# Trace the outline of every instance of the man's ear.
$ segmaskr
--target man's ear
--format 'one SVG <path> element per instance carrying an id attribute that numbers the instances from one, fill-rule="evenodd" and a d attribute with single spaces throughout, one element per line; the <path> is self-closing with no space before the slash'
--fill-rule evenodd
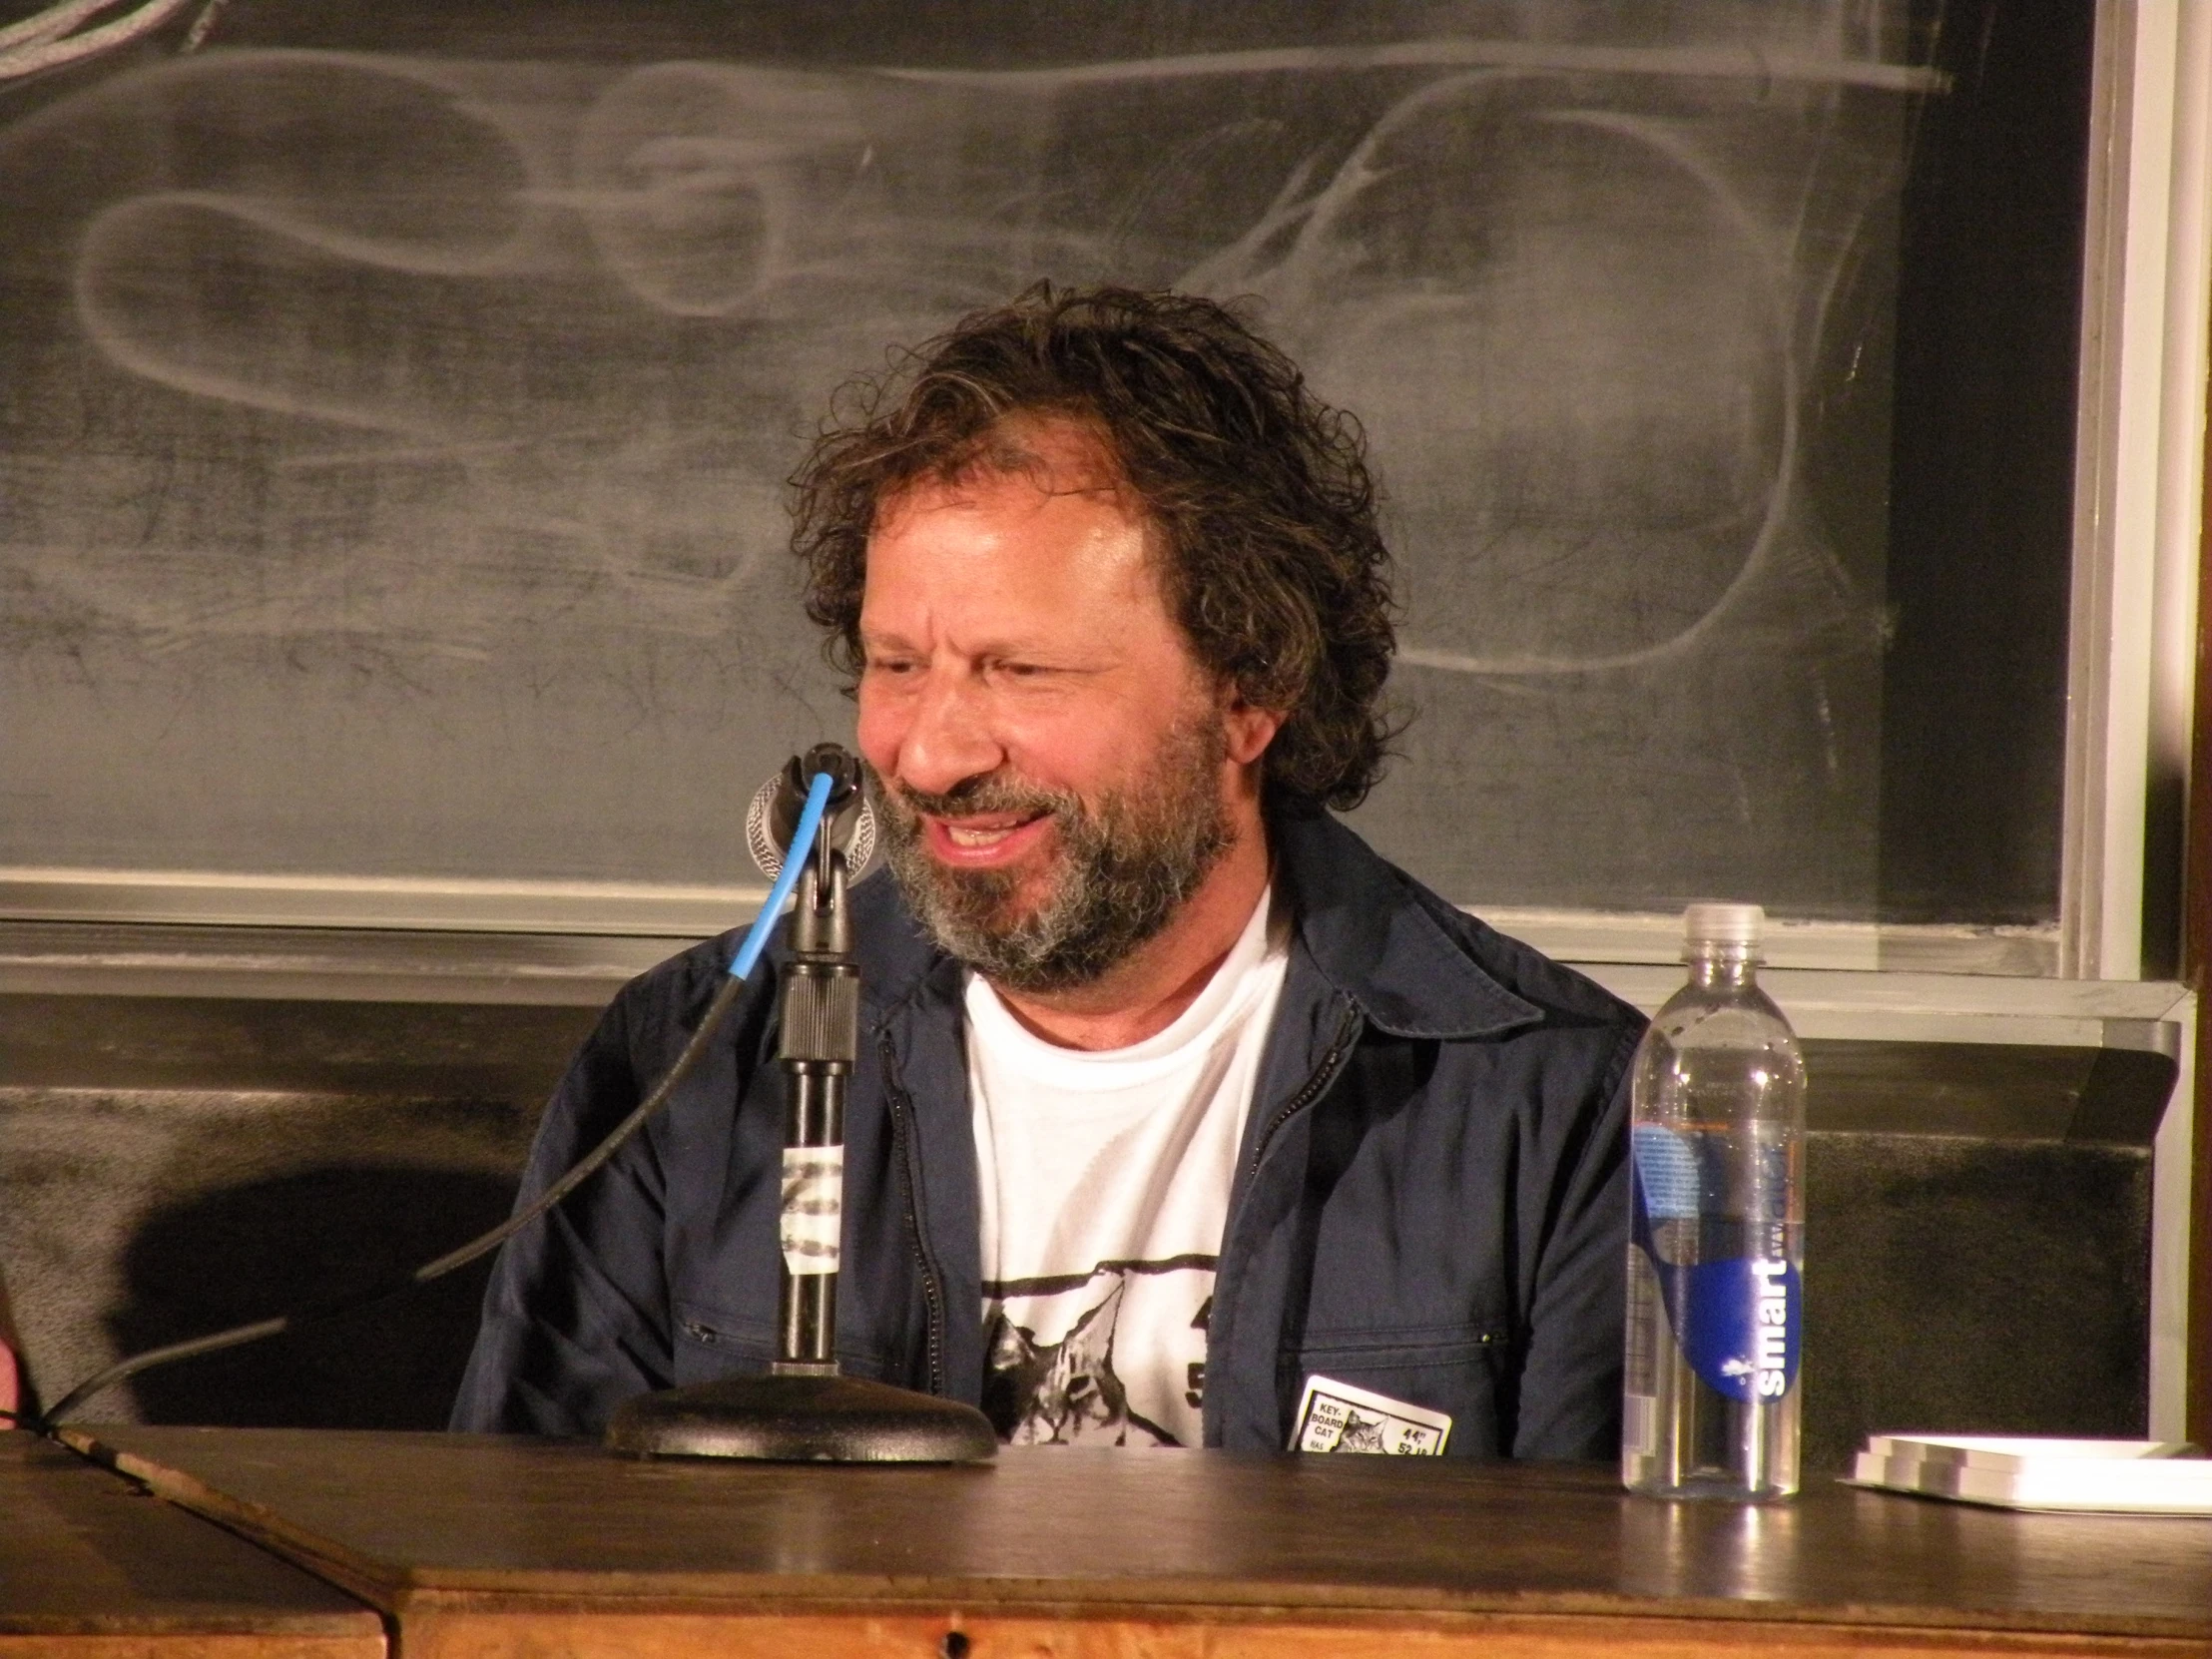
<path id="1" fill-rule="evenodd" d="M 1249 702 L 1235 686 L 1224 690 L 1221 715 L 1229 759 L 1238 766 L 1251 766 L 1260 760 L 1287 718 L 1284 713 L 1261 708 Z"/>

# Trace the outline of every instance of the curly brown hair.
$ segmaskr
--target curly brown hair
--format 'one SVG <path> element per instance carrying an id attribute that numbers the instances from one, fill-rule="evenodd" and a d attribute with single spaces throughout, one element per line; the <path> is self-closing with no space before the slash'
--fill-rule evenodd
<path id="1" fill-rule="evenodd" d="M 804 465 L 794 476 L 794 553 L 805 563 L 807 614 L 830 632 L 830 659 L 849 675 L 861 668 L 859 626 L 869 534 L 881 505 L 917 479 L 950 478 L 984 460 L 994 429 L 1011 414 L 1064 415 L 1095 428 L 1164 537 L 1164 596 L 1204 667 L 1254 705 L 1286 717 L 1263 761 L 1267 796 L 1276 807 L 1356 807 L 1379 779 L 1395 728 L 1381 699 L 1394 643 L 1391 560 L 1379 532 L 1364 435 L 1356 419 L 1317 400 L 1297 366 L 1228 306 L 1203 297 L 1105 286 L 1062 290 L 1040 282 L 1003 307 L 975 314 L 904 355 L 889 376 L 847 384 Z"/>

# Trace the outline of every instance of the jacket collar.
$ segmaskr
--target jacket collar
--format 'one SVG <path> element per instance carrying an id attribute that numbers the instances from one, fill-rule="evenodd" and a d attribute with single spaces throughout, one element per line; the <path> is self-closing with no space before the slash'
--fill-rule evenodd
<path id="1" fill-rule="evenodd" d="M 906 905 L 887 867 L 880 863 L 851 888 L 854 953 L 860 966 L 862 1004 L 880 1011 L 897 1006 L 934 974 L 957 991 L 958 969 L 933 943 Z"/>
<path id="2" fill-rule="evenodd" d="M 1451 912 L 1333 817 L 1319 813 L 1278 816 L 1269 821 L 1278 880 L 1293 902 L 1300 937 L 1320 973 L 1359 1008 L 1370 1024 L 1403 1038 L 1458 1039 L 1485 1037 L 1541 1021 L 1542 1011 L 1501 984 L 1476 960 L 1472 945 L 1448 930 L 1436 911 Z"/>
<path id="3" fill-rule="evenodd" d="M 1326 814 L 1273 816 L 1269 825 L 1277 882 L 1291 901 L 1300 940 L 1323 977 L 1357 1005 L 1370 1025 L 1404 1038 L 1460 1039 L 1490 1036 L 1541 1020 L 1541 1010 L 1509 990 L 1479 964 L 1471 946 L 1430 910 L 1439 902 L 1370 848 L 1360 836 Z M 878 868 L 855 886 L 853 901 L 865 1001 L 883 1011 L 905 999 L 925 979 L 940 978 L 957 1002 L 958 970 L 927 937 L 906 907 L 888 873 Z"/>

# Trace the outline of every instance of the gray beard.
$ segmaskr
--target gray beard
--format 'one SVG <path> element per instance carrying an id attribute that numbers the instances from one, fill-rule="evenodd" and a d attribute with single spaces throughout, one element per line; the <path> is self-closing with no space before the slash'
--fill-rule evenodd
<path id="1" fill-rule="evenodd" d="M 1235 840 L 1220 796 L 1220 766 L 1226 752 L 1222 735 L 1209 720 L 1172 731 L 1156 770 L 1137 787 L 1106 798 L 1094 815 L 1070 792 L 1050 791 L 994 775 L 972 778 L 941 795 L 902 791 L 877 781 L 886 860 L 909 906 L 938 946 L 1000 988 L 1033 995 L 1092 985 L 1166 928 Z M 1060 857 L 1049 890 L 1026 914 L 1017 912 L 1019 877 L 1007 871 L 950 869 L 932 859 L 922 845 L 920 817 L 1041 811 L 1053 816 Z"/>

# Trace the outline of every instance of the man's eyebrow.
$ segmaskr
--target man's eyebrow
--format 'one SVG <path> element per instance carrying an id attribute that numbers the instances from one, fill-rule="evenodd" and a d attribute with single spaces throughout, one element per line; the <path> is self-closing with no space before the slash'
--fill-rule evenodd
<path id="1" fill-rule="evenodd" d="M 1079 648 L 1064 641 L 1055 642 L 1039 639 L 1001 638 L 983 641 L 960 651 L 959 655 L 970 660 L 987 661 L 1002 659 L 1037 659 L 1055 666 L 1082 668 L 1089 662 Z M 922 650 L 900 634 L 886 632 L 872 634 L 864 630 L 859 634 L 862 653 L 918 652 Z"/>

